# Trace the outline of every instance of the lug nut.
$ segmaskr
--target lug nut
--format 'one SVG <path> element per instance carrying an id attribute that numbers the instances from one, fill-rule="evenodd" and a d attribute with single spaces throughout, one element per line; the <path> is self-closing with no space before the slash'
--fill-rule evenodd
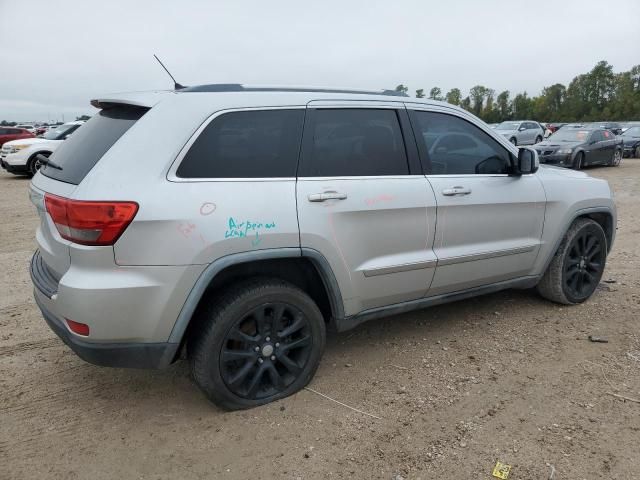
<path id="1" fill-rule="evenodd" d="M 265 341 L 266 340 L 268 343 L 270 341 L 270 337 L 266 337 Z"/>
<path id="2" fill-rule="evenodd" d="M 258 352 L 260 351 L 260 347 L 258 346 L 257 345 L 254 349 L 254 351 Z"/>
<path id="3" fill-rule="evenodd" d="M 275 343 L 275 347 L 279 347 L 281 345 L 279 343 Z"/>
<path id="4" fill-rule="evenodd" d="M 275 355 L 273 355 L 269 358 L 273 361 L 277 360 L 276 359 Z"/>
<path id="5" fill-rule="evenodd" d="M 258 361 L 258 363 L 262 364 L 263 363 L 263 359 L 261 358 L 259 358 Z"/>

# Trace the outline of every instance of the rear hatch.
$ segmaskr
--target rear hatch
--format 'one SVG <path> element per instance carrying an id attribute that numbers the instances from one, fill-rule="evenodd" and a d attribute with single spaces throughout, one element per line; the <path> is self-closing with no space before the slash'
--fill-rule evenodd
<path id="1" fill-rule="evenodd" d="M 95 115 L 69 138 L 63 142 L 50 158 L 51 164 L 43 166 L 32 181 L 30 191 L 31 202 L 36 206 L 40 219 L 40 224 L 36 234 L 36 238 L 42 259 L 54 278 L 59 279 L 70 268 L 71 246 L 75 244 L 61 236 L 51 216 L 46 209 L 45 198 L 47 194 L 65 198 L 73 198 L 75 190 L 89 172 L 100 160 L 107 151 L 147 112 L 149 108 L 118 104 L 108 104 Z"/>

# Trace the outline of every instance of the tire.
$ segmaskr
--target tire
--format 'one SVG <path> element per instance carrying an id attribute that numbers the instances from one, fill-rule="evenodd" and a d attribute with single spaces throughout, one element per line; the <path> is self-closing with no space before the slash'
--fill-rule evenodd
<path id="1" fill-rule="evenodd" d="M 546 271 L 537 286 L 537 290 L 541 296 L 551 301 L 562 304 L 576 304 L 584 302 L 593 294 L 601 279 L 606 264 L 607 248 L 607 242 L 605 234 L 601 226 L 593 220 L 586 218 L 581 218 L 576 220 L 565 234 L 560 245 Z"/>
<path id="2" fill-rule="evenodd" d="M 517 146 L 517 139 L 515 137 L 511 137 L 509 141 L 515 146 Z"/>
<path id="3" fill-rule="evenodd" d="M 617 167 L 621 165 L 622 161 L 622 151 L 617 149 L 616 149 L 612 158 L 609 165 L 612 166 Z"/>
<path id="4" fill-rule="evenodd" d="M 48 158 L 51 154 L 50 152 L 39 152 L 35 154 L 28 160 L 27 166 L 28 164 L 28 169 L 29 175 L 33 177 L 37 172 L 41 166 L 41 165 L 40 161 L 36 158 L 38 154 Z"/>
<path id="5" fill-rule="evenodd" d="M 583 168 L 584 154 L 583 152 L 579 152 L 574 160 L 573 167 L 575 170 L 579 170 Z"/>
<path id="6" fill-rule="evenodd" d="M 534 143 L 536 144 L 542 142 L 542 138 L 543 137 L 537 136 Z"/>
<path id="7" fill-rule="evenodd" d="M 640 158 L 640 146 L 636 147 L 634 155 L 635 158 Z"/>
<path id="8" fill-rule="evenodd" d="M 187 349 L 192 374 L 198 386 L 213 403 L 225 409 L 232 410 L 250 408 L 289 396 L 307 385 L 317 370 L 324 349 L 326 336 L 324 319 L 317 305 L 305 292 L 286 282 L 274 279 L 258 279 L 239 284 L 227 290 L 208 304 L 194 319 L 195 325 L 189 334 Z"/>

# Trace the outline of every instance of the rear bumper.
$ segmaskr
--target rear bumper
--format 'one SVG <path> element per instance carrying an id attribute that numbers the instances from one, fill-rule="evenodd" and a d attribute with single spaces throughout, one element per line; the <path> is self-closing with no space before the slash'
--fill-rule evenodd
<path id="1" fill-rule="evenodd" d="M 103 366 L 137 368 L 162 368 L 168 366 L 175 358 L 180 346 L 179 341 L 168 341 L 170 329 L 175 323 L 177 312 L 169 311 L 173 308 L 179 309 L 184 304 L 176 300 L 164 285 L 148 285 L 148 276 L 142 275 L 147 284 L 132 284 L 129 280 L 139 280 L 138 275 L 149 272 L 144 268 L 133 276 L 119 271 L 115 286 L 100 284 L 106 275 L 104 271 L 95 271 L 79 268 L 75 274 L 71 269 L 61 278 L 46 265 L 38 249 L 33 256 L 30 267 L 30 273 L 34 288 L 34 297 L 49 327 L 79 356 L 87 362 Z M 65 318 L 88 324 L 91 330 L 89 338 L 79 335 L 69 329 Z M 168 319 L 166 333 L 154 335 L 162 324 L 163 313 Z M 71 283 L 77 283 L 81 286 L 65 284 L 67 275 L 71 277 Z"/>
<path id="2" fill-rule="evenodd" d="M 53 332 L 82 359 L 95 365 L 122 368 L 138 368 L 157 369 L 167 367 L 174 359 L 178 351 L 179 344 L 175 343 L 95 343 L 83 341 L 76 335 L 70 332 L 61 319 L 56 316 L 45 307 L 39 299 L 37 293 L 34 294 L 35 300 L 43 315 L 46 322 Z"/>

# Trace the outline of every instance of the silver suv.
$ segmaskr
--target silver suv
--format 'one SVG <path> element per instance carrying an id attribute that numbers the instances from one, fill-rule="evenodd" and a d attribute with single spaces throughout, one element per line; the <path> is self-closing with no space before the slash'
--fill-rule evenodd
<path id="1" fill-rule="evenodd" d="M 545 130 L 539 123 L 532 121 L 506 121 L 501 123 L 495 128 L 496 132 L 502 135 L 510 141 L 514 145 L 532 145 L 541 142 L 545 136 Z"/>
<path id="2" fill-rule="evenodd" d="M 171 92 L 120 94 L 92 101 L 101 110 L 56 150 L 33 179 L 29 194 L 41 217 L 31 269 L 36 301 L 51 329 L 83 359 L 102 366 L 164 368 L 186 351 L 196 383 L 212 401 L 226 408 L 248 408 L 290 395 L 306 385 L 314 375 L 324 349 L 326 328 L 344 331 L 364 321 L 508 288 L 533 288 L 550 300 L 566 304 L 581 303 L 592 295 L 601 277 L 615 235 L 616 211 L 608 183 L 583 173 L 539 165 L 534 149 L 518 148 L 468 112 L 441 102 L 405 98 L 382 92 L 254 88 L 238 85 L 207 85 Z"/>

